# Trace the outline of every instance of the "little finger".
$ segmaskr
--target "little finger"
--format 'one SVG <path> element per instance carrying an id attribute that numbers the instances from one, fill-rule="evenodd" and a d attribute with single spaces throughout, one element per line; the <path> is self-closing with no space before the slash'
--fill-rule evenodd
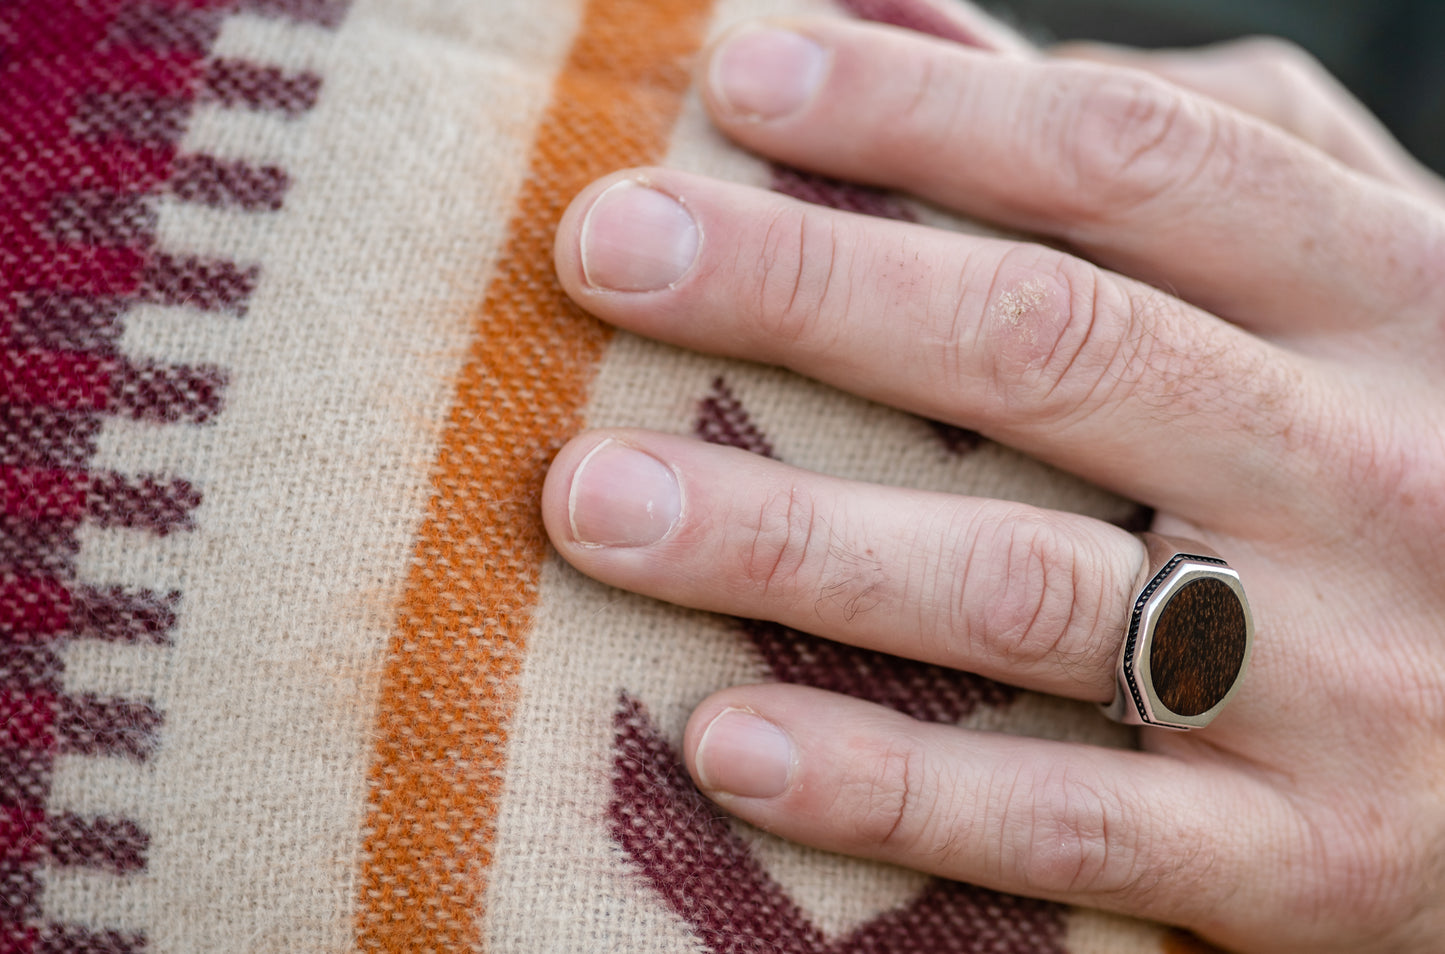
<path id="1" fill-rule="evenodd" d="M 683 741 L 689 767 L 699 787 L 728 811 L 776 835 L 828 850 L 868 857 L 1007 892 L 1102 908 L 1189 927 L 1218 942 L 1253 948 L 1288 923 L 1294 950 L 1350 949 L 1325 911 L 1317 920 L 1298 914 L 1313 902 L 1289 893 L 1308 891 L 1309 824 L 1266 780 L 1205 760 L 1195 763 L 1150 753 L 1113 750 L 921 723 L 872 704 L 799 686 L 773 685 L 727 689 L 706 700 L 692 715 Z"/>

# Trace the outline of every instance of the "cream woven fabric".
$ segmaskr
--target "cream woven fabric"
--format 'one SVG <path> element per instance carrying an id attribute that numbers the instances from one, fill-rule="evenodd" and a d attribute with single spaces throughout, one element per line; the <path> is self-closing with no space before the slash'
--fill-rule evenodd
<path id="1" fill-rule="evenodd" d="M 705 616 L 603 588 L 560 563 L 543 541 L 536 499 L 550 454 L 583 426 L 629 424 L 698 435 L 848 478 L 1010 498 L 1137 523 L 1139 510 L 972 435 L 866 403 L 774 369 L 687 354 L 608 330 L 567 305 L 550 274 L 551 232 L 563 206 L 586 181 L 619 167 L 661 162 L 867 212 L 946 224 L 937 210 L 782 170 L 735 150 L 710 130 L 691 85 L 691 65 L 708 34 L 749 15 L 842 9 L 814 0 L 23 0 L 0 11 L 0 176 L 0 298 L 7 336 L 0 388 L 4 489 L 0 681 L 5 706 L 0 951 L 205 952 L 879 952 L 1125 954 L 1193 949 L 1154 926 L 993 893 L 792 846 L 719 817 L 687 784 L 675 751 L 689 707 L 724 684 L 778 678 L 848 691 L 919 716 L 995 730 L 1126 745 L 1129 737 L 1083 708 L 960 675 L 838 647 L 776 626 Z M 854 3 L 851 12 L 947 33 L 948 24 L 914 1 Z"/>

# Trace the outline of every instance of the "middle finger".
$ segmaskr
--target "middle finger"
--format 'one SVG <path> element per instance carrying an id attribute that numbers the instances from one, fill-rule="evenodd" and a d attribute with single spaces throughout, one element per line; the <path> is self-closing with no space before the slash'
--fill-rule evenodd
<path id="1" fill-rule="evenodd" d="M 767 192 L 663 170 L 614 175 L 593 185 L 574 202 L 559 227 L 556 251 L 559 279 L 575 301 L 606 321 L 689 348 L 777 363 L 874 400 L 974 429 L 1131 497 L 1222 529 L 1253 529 L 1280 516 L 1279 500 L 1297 501 L 1309 475 L 1308 455 L 1294 453 L 1301 442 L 1320 441 L 1314 366 L 1298 356 L 1140 283 L 1043 246 L 968 236 L 809 206 Z"/>

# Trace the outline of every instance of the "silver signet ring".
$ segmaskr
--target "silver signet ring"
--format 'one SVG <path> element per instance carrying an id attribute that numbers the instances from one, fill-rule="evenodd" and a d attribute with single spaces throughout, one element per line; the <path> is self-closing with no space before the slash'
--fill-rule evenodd
<path id="1" fill-rule="evenodd" d="M 1146 582 L 1136 595 L 1116 666 L 1116 692 L 1114 700 L 1102 708 L 1115 721 L 1183 730 L 1203 727 L 1213 720 L 1238 690 L 1247 668 L 1253 641 L 1253 618 L 1237 572 L 1213 550 L 1195 541 L 1145 532 L 1140 535 L 1149 555 Z"/>

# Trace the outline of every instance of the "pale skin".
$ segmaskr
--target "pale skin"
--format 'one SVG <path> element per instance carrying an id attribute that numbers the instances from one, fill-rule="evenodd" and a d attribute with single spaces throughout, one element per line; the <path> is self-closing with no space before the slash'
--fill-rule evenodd
<path id="1" fill-rule="evenodd" d="M 862 702 L 788 684 L 726 688 L 697 707 L 683 740 L 697 784 L 726 810 L 789 839 L 1000 889 L 1175 923 L 1238 952 L 1437 951 L 1445 932 L 1445 226 L 1445 191 L 1306 58 L 1274 43 L 1156 56 L 1092 47 L 1043 58 L 1017 48 L 985 52 L 883 27 L 821 19 L 742 26 L 715 45 L 703 66 L 707 103 L 718 128 L 755 153 L 837 177 L 882 185 L 1052 241 L 1050 245 L 967 236 L 804 205 L 774 194 L 662 169 L 624 170 L 587 188 L 563 217 L 555 257 L 562 286 L 583 308 L 621 328 L 688 348 L 782 365 L 850 392 L 980 432 L 1157 509 L 1156 531 L 1204 540 L 1240 571 L 1258 626 L 1252 666 L 1239 693 L 1213 725 L 1190 733 L 1144 730 L 1139 751 L 1119 751 L 928 725 Z M 1009 503 L 853 483 L 674 435 L 590 431 L 560 451 L 544 489 L 543 516 L 560 555 L 598 580 L 688 606 L 780 622 L 833 639 L 954 667 L 1060 697 L 1107 702 L 1124 621 L 1146 559 L 1139 539 L 1097 520 Z M 866 600 L 820 599 L 820 592 L 855 579 Z"/>

